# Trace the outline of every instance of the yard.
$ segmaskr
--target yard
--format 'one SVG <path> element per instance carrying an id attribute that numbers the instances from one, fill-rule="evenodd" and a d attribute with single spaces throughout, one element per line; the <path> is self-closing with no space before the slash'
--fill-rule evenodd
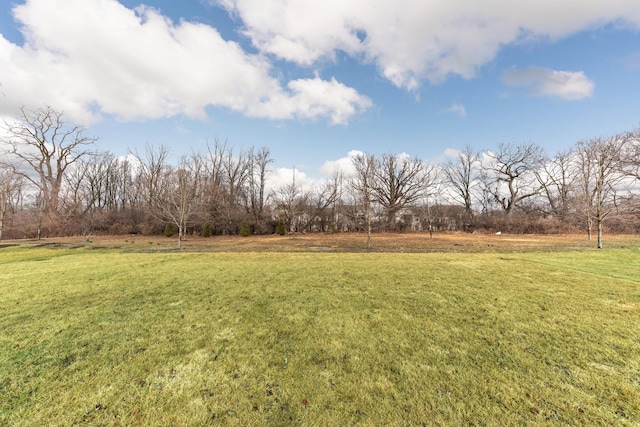
<path id="1" fill-rule="evenodd" d="M 533 425 L 542 424 L 637 426 L 640 422 L 640 239 L 636 236 L 609 236 L 601 252 L 581 236 L 435 235 L 374 235 L 372 251 L 363 250 L 366 236 L 337 234 L 275 237 L 188 238 L 182 250 L 175 249 L 175 240 L 137 236 L 99 237 L 6 243 L 0 250 L 0 424 L 13 426 L 124 425 L 306 425 Z"/>

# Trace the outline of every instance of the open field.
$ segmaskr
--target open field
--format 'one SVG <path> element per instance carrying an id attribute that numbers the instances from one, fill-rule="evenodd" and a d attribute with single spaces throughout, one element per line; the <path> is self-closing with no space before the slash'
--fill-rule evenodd
<path id="1" fill-rule="evenodd" d="M 582 236 L 456 236 L 375 235 L 371 254 L 363 250 L 365 235 L 308 235 L 292 237 L 188 239 L 185 250 L 175 251 L 175 239 L 138 237 L 55 239 L 38 243 L 8 242 L 0 250 L 0 426 L 131 425 L 307 425 L 609 425 L 636 426 L 640 424 L 640 238 L 612 236 L 605 239 L 606 250 L 598 251 Z"/>

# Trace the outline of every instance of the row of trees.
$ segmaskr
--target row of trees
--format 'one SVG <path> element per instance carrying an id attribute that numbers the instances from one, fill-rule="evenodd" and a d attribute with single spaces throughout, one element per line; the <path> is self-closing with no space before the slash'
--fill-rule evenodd
<path id="1" fill-rule="evenodd" d="M 66 234 L 123 233 L 160 234 L 167 223 L 176 225 L 180 242 L 186 233 L 237 234 L 245 222 L 254 233 L 274 233 L 280 220 L 289 232 L 314 231 L 367 231 L 388 230 L 465 230 L 484 229 L 520 232 L 561 232 L 585 229 L 590 237 L 595 226 L 600 247 L 605 219 L 615 231 L 639 232 L 638 186 L 640 179 L 640 132 L 632 132 L 578 142 L 573 148 L 550 157 L 536 144 L 499 144 L 497 150 L 478 152 L 467 146 L 456 158 L 441 164 L 429 164 L 405 154 L 362 154 L 352 158 L 352 170 L 339 172 L 310 189 L 296 182 L 295 170 L 290 183 L 277 187 L 269 184 L 272 159 L 268 148 L 235 150 L 230 144 L 216 140 L 207 146 L 206 152 L 182 156 L 171 165 L 168 147 L 147 145 L 143 153 L 135 152 L 123 157 L 97 150 L 96 139 L 86 135 L 86 129 L 66 122 L 62 114 L 48 107 L 23 110 L 19 120 L 4 123 L 0 169 L 0 237 L 35 237 Z"/>

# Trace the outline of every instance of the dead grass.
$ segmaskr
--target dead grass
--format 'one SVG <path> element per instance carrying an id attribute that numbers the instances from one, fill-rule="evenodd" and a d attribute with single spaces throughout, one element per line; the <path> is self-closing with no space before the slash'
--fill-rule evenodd
<path id="1" fill-rule="evenodd" d="M 596 242 L 587 240 L 586 235 L 565 234 L 561 235 L 521 235 L 469 233 L 453 232 L 455 233 L 435 233 L 432 239 L 425 233 L 378 233 L 373 235 L 371 251 L 366 249 L 366 235 L 362 233 L 299 233 L 295 235 L 279 236 L 275 235 L 242 237 L 238 236 L 216 236 L 208 238 L 190 236 L 184 241 L 182 251 L 278 252 L 301 251 L 322 252 L 443 252 L 452 253 L 522 251 L 550 251 L 583 250 L 596 248 Z M 11 241 L 54 247 L 76 247 L 113 248 L 134 251 L 156 252 L 178 250 L 176 237 L 128 235 L 130 236 L 99 236 L 43 239 L 39 242 L 29 241 Z M 640 235 L 606 235 L 605 240 L 605 248 L 640 248 Z"/>

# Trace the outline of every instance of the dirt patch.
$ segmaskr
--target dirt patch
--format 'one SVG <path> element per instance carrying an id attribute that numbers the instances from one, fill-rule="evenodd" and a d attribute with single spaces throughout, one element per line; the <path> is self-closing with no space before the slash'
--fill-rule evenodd
<path id="1" fill-rule="evenodd" d="M 177 239 L 160 236 L 139 236 L 133 241 L 130 235 L 114 236 L 92 236 L 90 241 L 83 237 L 59 238 L 38 241 L 22 242 L 17 244 L 32 244 L 36 247 L 45 247 L 55 249 L 115 249 L 130 252 L 316 252 L 324 251 L 341 252 L 395 252 L 418 253 L 441 252 L 460 252 L 464 253 L 489 252 L 572 251 L 596 249 L 596 242 L 588 240 L 586 235 L 500 235 L 476 233 L 453 232 L 449 233 L 434 233 L 433 238 L 427 233 L 378 233 L 373 235 L 371 241 L 371 249 L 366 249 L 367 237 L 365 233 L 298 233 L 295 237 L 274 235 L 242 237 L 238 236 L 216 236 L 205 238 L 198 236 L 188 236 L 182 243 L 182 247 L 177 249 Z M 605 241 L 607 248 L 640 248 L 640 235 L 609 235 Z"/>
<path id="2" fill-rule="evenodd" d="M 40 243 L 34 246 L 34 247 L 38 248 L 61 249 L 76 249 L 81 248 L 86 246 L 87 245 L 77 244 L 66 243 L 54 242 L 43 242 L 45 243 Z"/>

